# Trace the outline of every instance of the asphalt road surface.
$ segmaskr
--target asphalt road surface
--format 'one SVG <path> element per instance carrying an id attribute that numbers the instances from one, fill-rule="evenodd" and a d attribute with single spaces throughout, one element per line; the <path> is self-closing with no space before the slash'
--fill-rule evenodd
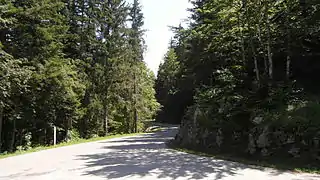
<path id="1" fill-rule="evenodd" d="M 170 127 L 160 132 L 131 137 L 119 138 L 103 141 L 76 145 L 43 151 L 4 159 L 0 160 L 0 180 L 103 180 L 107 179 L 148 180 L 160 179 L 163 180 L 242 180 L 320 180 L 320 176 L 312 174 L 302 174 L 248 166 L 241 164 L 227 161 L 193 155 L 175 151 L 166 148 L 164 142 L 172 138 L 176 132 L 178 128 Z"/>

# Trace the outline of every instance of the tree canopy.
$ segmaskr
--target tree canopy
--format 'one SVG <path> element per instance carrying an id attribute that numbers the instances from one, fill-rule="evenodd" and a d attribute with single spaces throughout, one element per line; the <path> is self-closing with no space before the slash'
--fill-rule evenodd
<path id="1" fill-rule="evenodd" d="M 144 120 L 152 119 L 159 107 L 155 97 L 154 83 L 155 77 L 143 61 L 143 55 L 145 48 L 144 42 L 143 15 L 140 2 L 136 0 L 131 4 L 123 0 L 110 0 L 106 1 L 90 0 L 0 0 L 0 152 L 20 150 L 35 146 L 53 144 L 53 127 L 56 126 L 58 130 L 58 142 L 67 141 L 73 138 L 87 138 L 106 135 L 110 133 L 130 133 L 144 130 Z"/>
<path id="2" fill-rule="evenodd" d="M 319 28 L 320 10 L 318 1 L 284 0 L 275 1 L 263 0 L 191 0 L 193 7 L 189 10 L 191 14 L 188 26 L 184 27 L 180 26 L 173 28 L 175 34 L 163 63 L 160 66 L 156 83 L 157 99 L 163 107 L 157 117 L 160 122 L 182 122 L 180 133 L 176 138 L 181 144 L 207 148 L 214 147 L 219 150 L 230 151 L 236 149 L 240 152 L 249 152 L 265 155 L 296 148 L 301 156 L 308 156 L 315 161 L 319 148 L 315 139 L 319 138 L 320 127 L 319 120 L 319 74 Z M 290 137 L 293 143 L 285 144 Z"/>

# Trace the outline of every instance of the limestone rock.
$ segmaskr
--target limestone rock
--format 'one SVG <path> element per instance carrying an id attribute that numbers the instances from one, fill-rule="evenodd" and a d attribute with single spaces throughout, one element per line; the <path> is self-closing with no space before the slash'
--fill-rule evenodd
<path id="1" fill-rule="evenodd" d="M 260 134 L 259 138 L 258 136 L 257 144 L 259 148 L 265 148 L 269 146 L 268 133 L 268 127 L 265 127 L 262 133 L 263 134 Z"/>
<path id="2" fill-rule="evenodd" d="M 253 121 L 255 124 L 259 124 L 263 121 L 263 117 L 255 117 L 253 120 Z"/>
<path id="3" fill-rule="evenodd" d="M 256 148 L 255 141 L 252 134 L 249 134 L 249 140 L 248 147 L 248 151 L 250 154 L 254 154 L 256 152 Z"/>
<path id="4" fill-rule="evenodd" d="M 219 129 L 216 136 L 216 145 L 217 143 L 218 147 L 222 147 L 221 146 L 223 142 L 223 135 L 221 129 Z"/>

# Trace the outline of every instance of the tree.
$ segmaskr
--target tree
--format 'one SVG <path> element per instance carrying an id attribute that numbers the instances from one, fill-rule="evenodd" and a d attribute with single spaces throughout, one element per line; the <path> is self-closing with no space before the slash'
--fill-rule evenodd
<path id="1" fill-rule="evenodd" d="M 140 3 L 138 0 L 134 0 L 133 4 L 130 11 L 131 22 L 130 37 L 130 43 L 132 47 L 132 62 L 134 74 L 133 77 L 133 90 L 134 88 L 133 94 L 133 98 L 134 124 L 133 128 L 134 126 L 133 132 L 137 133 L 138 129 L 138 118 L 137 99 L 138 94 L 139 94 L 137 86 L 137 82 L 139 78 L 140 73 L 136 71 L 140 69 L 139 68 L 138 66 L 143 59 L 143 49 L 144 51 L 143 36 L 144 32 L 142 28 L 144 24 L 143 18 L 144 18 L 142 13 L 141 10 Z"/>
<path id="2" fill-rule="evenodd" d="M 177 86 L 177 76 L 180 69 L 179 68 L 179 63 L 177 60 L 177 56 L 174 49 L 169 49 L 167 53 L 164 58 L 164 62 L 160 64 L 158 72 L 158 76 L 156 82 L 156 86 L 157 94 L 156 96 L 158 101 L 164 109 L 162 109 L 161 113 L 160 111 L 157 118 L 159 121 L 163 121 L 163 119 L 172 119 L 176 118 L 175 113 L 174 111 L 169 111 L 172 107 L 169 105 L 175 100 L 176 92 L 178 87 Z"/>
<path id="3" fill-rule="evenodd" d="M 154 82 L 154 77 L 143 61 L 144 42 L 143 37 L 143 16 L 139 1 L 130 4 L 122 0 L 110 0 L 106 1 L 94 0 L 38 0 L 0 0 L 0 146 L 0 151 L 6 151 L 25 150 L 37 145 L 48 145 L 53 143 L 53 127 L 57 127 L 57 142 L 67 141 L 77 138 L 88 138 L 98 136 L 104 136 L 110 133 L 126 133 L 142 131 L 144 127 L 143 119 L 152 119 L 159 106 L 155 99 Z"/>
<path id="4" fill-rule="evenodd" d="M 31 77 L 32 72 L 29 67 L 24 66 L 20 60 L 16 60 L 2 50 L 0 48 L 0 73 L 1 77 L 0 84 L 1 89 L 0 90 L 0 151 L 3 144 L 2 141 L 2 129 L 4 121 L 4 116 L 7 116 L 7 113 L 11 113 L 14 118 L 10 119 L 13 126 L 9 131 L 11 134 L 11 142 L 9 147 L 9 151 L 13 151 L 16 134 L 16 121 L 20 119 L 21 113 L 19 110 L 21 107 L 20 98 L 26 94 L 28 90 L 28 86 L 29 86 L 28 82 Z M 5 120 L 9 120 L 6 117 Z"/>
<path id="5" fill-rule="evenodd" d="M 315 150 L 311 143 L 299 144 L 301 139 L 309 142 L 311 136 L 317 136 L 315 130 L 320 127 L 314 113 L 318 107 L 319 93 L 316 91 L 320 88 L 313 83 L 318 80 L 319 65 L 316 61 L 319 55 L 317 48 L 319 47 L 317 26 L 319 25 L 319 2 L 313 1 L 298 1 L 243 0 L 229 1 L 207 0 L 195 0 L 191 2 L 193 6 L 190 10 L 189 27 L 184 28 L 180 26 L 173 28 L 174 36 L 164 61 L 160 66 L 156 82 L 157 98 L 163 107 L 158 114 L 158 120 L 167 120 L 172 123 L 177 121 L 181 123 L 180 131 L 176 138 L 177 142 L 188 147 L 210 147 L 218 151 L 223 151 L 233 153 L 232 149 L 264 156 L 271 154 L 287 153 L 285 144 L 278 141 L 279 134 L 296 138 L 292 145 L 304 149 L 308 149 L 309 155 Z M 312 161 L 316 159 L 301 152 L 301 156 Z M 268 143 L 261 142 L 262 137 L 266 139 Z"/>

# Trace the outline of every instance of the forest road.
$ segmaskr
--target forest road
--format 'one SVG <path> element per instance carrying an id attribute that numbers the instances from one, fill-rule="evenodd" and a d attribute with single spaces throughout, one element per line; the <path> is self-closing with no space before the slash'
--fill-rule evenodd
<path id="1" fill-rule="evenodd" d="M 70 146 L 7 158 L 0 160 L 0 180 L 95 180 L 116 179 L 139 180 L 155 180 L 157 179 L 170 180 L 252 180 L 320 180 L 320 176 L 312 174 L 301 174 L 249 166 L 233 162 L 198 156 L 176 151 L 166 148 L 165 142 L 173 137 L 177 131 L 177 127 L 169 127 L 159 132 L 129 137 L 119 138 L 102 141 Z"/>

